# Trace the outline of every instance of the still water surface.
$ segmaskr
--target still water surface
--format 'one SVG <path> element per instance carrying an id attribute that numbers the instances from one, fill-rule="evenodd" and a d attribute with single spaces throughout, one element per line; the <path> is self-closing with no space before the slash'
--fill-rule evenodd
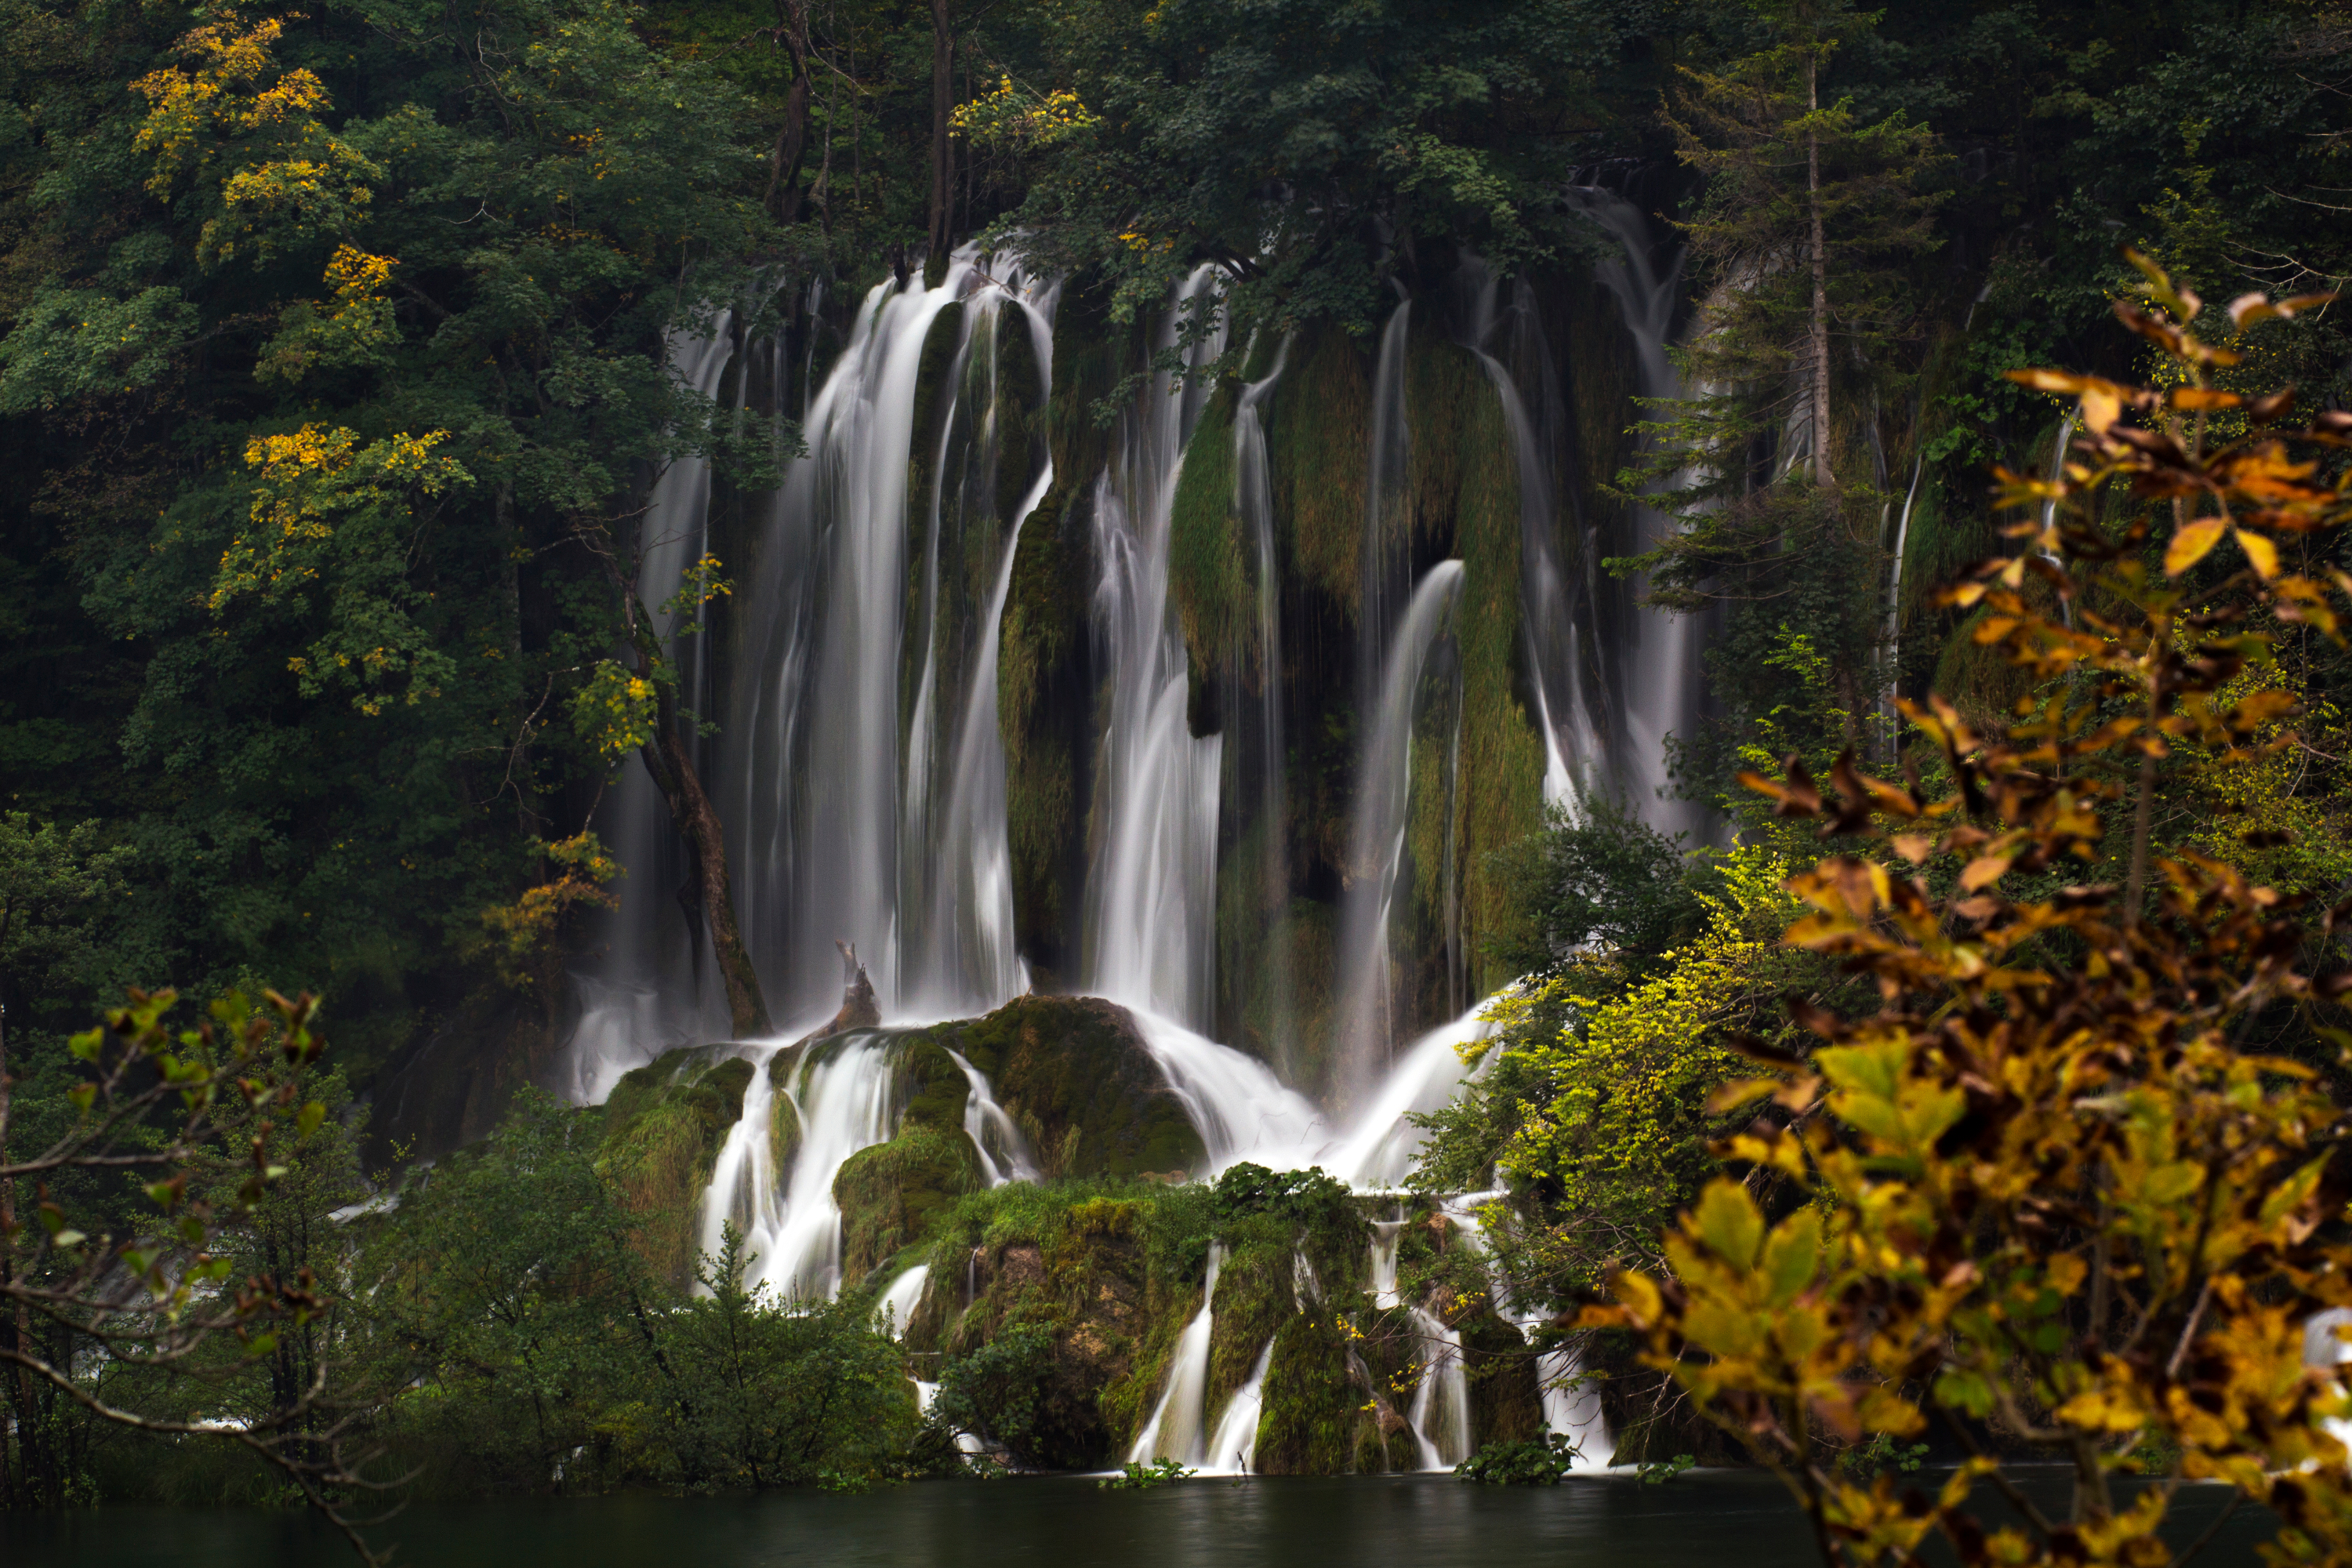
<path id="1" fill-rule="evenodd" d="M 1755 1473 L 1702 1470 L 1654 1487 L 1629 1476 L 1576 1477 L 1554 1489 L 1467 1486 L 1446 1477 L 1200 1480 L 1139 1492 L 1105 1491 L 1069 1477 L 914 1485 L 849 1497 L 799 1492 L 752 1499 L 606 1498 L 411 1508 L 379 1533 L 395 1543 L 403 1568 L 1511 1568 L 1532 1563 L 1591 1568 L 1802 1568 L 1816 1562 L 1803 1521 L 1773 1479 Z M 352 1560 L 331 1534 L 300 1513 L 123 1509 L 47 1518 L 0 1515 L 0 1561 L 12 1568 L 323 1568 Z M 2269 1528 L 2243 1515 L 2229 1521 L 2199 1564 L 2246 1563 Z M 2183 1492 L 2173 1511 L 2186 1542 L 2211 1521 L 2224 1500 L 2216 1488 Z"/>

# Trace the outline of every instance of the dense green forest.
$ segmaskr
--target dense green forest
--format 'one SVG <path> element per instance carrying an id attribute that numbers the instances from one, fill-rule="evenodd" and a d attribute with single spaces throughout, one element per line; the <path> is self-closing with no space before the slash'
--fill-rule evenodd
<path id="1" fill-rule="evenodd" d="M 21 1364 L 0 1377 L 10 1505 L 283 1500 L 322 1484 L 337 1497 L 344 1439 L 423 1493 L 844 1486 L 965 1471 L 960 1436 L 997 1459 L 1077 1468 L 1124 1452 L 1188 1318 L 1214 1301 L 1208 1387 L 1234 1392 L 1270 1343 L 1260 1468 L 1328 1473 L 1401 1466 L 1414 1331 L 1395 1305 L 1324 1319 L 1290 1304 L 1310 1262 L 1330 1289 L 1372 1289 L 1364 1250 L 1375 1225 L 1407 1221 L 1393 1279 L 1467 1305 L 1447 1326 L 1471 1364 L 1476 1436 L 1542 1448 L 1534 1343 L 1504 1316 L 1489 1272 L 1609 1381 L 1600 1395 L 1623 1458 L 1734 1451 L 1673 1398 L 1631 1321 L 1576 1317 L 1624 1267 L 1681 1268 L 1674 1216 L 1696 1201 L 1757 1100 L 1718 1092 L 1895 1002 L 1848 947 L 1780 942 L 1820 847 L 1741 773 L 1976 790 L 1951 735 L 2130 708 L 2007 644 L 2119 625 L 2116 585 L 2080 595 L 2026 561 L 2008 606 L 1944 591 L 2038 515 L 2109 386 L 2193 387 L 2198 442 L 2262 422 L 2231 411 L 2292 384 L 2299 418 L 2344 406 L 2352 351 L 2323 300 L 2222 319 L 2221 300 L 2326 295 L 2352 273 L 2352 15 L 2334 0 L 867 0 L 321 4 L 306 12 L 6 1 L 0 121 L 0 1164 L 75 1134 L 99 1047 L 72 1044 L 130 985 L 211 998 L 314 994 L 320 1065 L 289 1049 L 187 1147 L 225 1226 L 224 1277 L 302 1279 L 301 1327 L 91 1374 L 105 1402 L 162 1421 L 256 1420 L 301 1407 L 290 1473 L 215 1444 L 128 1433 Z M 1083 1005 L 1029 997 L 900 1047 L 900 1125 L 843 1167 L 839 1299 L 786 1301 L 747 1279 L 741 1234 L 711 1247 L 696 1205 L 751 1103 L 742 1059 L 691 1049 L 572 1107 L 541 1089 L 625 875 L 603 829 L 623 773 L 642 767 L 698 869 L 680 892 L 740 1038 L 781 1028 L 728 903 L 727 845 L 698 773 L 703 712 L 690 639 L 656 635 L 670 609 L 706 612 L 716 642 L 739 595 L 730 549 L 690 564 L 674 598 L 642 568 L 664 475 L 706 462 L 719 510 L 772 490 L 803 449 L 796 405 L 689 383 L 674 349 L 729 320 L 837 352 L 855 303 L 877 283 L 938 280 L 960 246 L 1062 279 L 1053 397 L 1024 434 L 1054 456 L 1042 515 L 1071 516 L 1112 423 L 1156 370 L 1212 398 L 1202 428 L 1230 431 L 1244 387 L 1292 374 L 1351 446 L 1274 432 L 1285 557 L 1321 594 L 1356 565 L 1324 514 L 1362 511 L 1365 366 L 1396 301 L 1455 289 L 1472 258 L 1574 328 L 1623 249 L 1580 193 L 1605 190 L 1643 215 L 1654 260 L 1673 258 L 1672 369 L 1681 395 L 1645 395 L 1623 346 L 1562 353 L 1575 425 L 1564 510 L 1672 505 L 1665 537 L 1579 565 L 1706 626 L 1704 719 L 1667 742 L 1688 835 L 1647 825 L 1650 802 L 1479 795 L 1447 960 L 1492 1009 L 1479 1077 L 1422 1117 L 1427 1139 L 1394 1222 L 1344 1188 L 1236 1163 L 1212 1184 L 1163 1091 L 1107 1089 L 1080 1106 L 1084 1052 L 1142 1059 Z M 2011 896 L 2063 901 L 2077 882 L 2129 887 L 2132 924 L 2161 864 L 2203 864 L 2306 901 L 2264 931 L 2325 968 L 2341 938 L 2317 911 L 2352 886 L 2352 659 L 2292 596 L 2264 599 L 2160 757 L 2053 742 L 2082 799 L 2127 800 L 2137 831 L 2074 835 L 2061 855 L 2016 848 Z M 1076 973 L 1076 901 L 1048 863 L 1086 830 L 1054 735 L 1009 706 L 1013 873 L 1041 992 Z M 1179 496 L 1172 616 L 1195 661 L 1193 734 L 1245 683 L 1257 567 Z M 0 1194 L 7 1278 L 72 1279 L 64 1221 L 127 1232 L 163 1199 L 103 1169 L 28 1170 Z M 1029 535 L 1007 566 L 1006 659 L 1062 679 L 1088 590 Z M 2341 1102 L 2342 1021 L 2332 999 L 2248 991 L 2231 1047 L 2269 1054 Z M 978 1061 L 1037 1150 L 1041 1182 L 988 1186 L 966 1145 L 966 1072 Z M 1314 715 L 1296 859 L 1339 867 L 1337 763 L 1368 714 Z M 1339 1002 L 1217 1002 L 1242 1042 L 1313 1089 L 1328 1064 L 1273 1037 Z M 883 1288 L 934 1257 L 979 1258 L 953 1304 L 935 1286 L 878 1333 Z M 0 1346 L 73 1367 L 82 1321 L 0 1321 Z M 1465 611 L 1463 666 L 1509 705 L 1528 684 Z M 300 1132 L 261 1125 L 284 1074 L 325 1109 Z M 778 1057 L 774 1121 L 754 1130 L 782 1168 L 801 1145 Z M 2221 360 L 2115 319 L 2155 308 L 2200 328 Z M 2341 552 L 2317 523 L 2280 535 L 2324 585 Z M 1474 1258 L 1444 1200 L 1499 1184 Z M 1416 409 L 1452 398 L 1476 437 L 1478 378 L 1414 384 Z M 1323 598 L 1313 625 L 1336 647 L 1357 621 L 1351 587 Z M 109 1136 L 174 1149 L 158 1097 Z M 1906 738 L 1896 700 L 1933 694 L 1945 741 Z M 1129 353 L 1203 262 L 1169 347 Z M 2087 390 L 2005 374 L 2049 365 L 2106 379 Z M 1024 849 L 1023 823 L 1059 824 L 1051 853 Z"/>

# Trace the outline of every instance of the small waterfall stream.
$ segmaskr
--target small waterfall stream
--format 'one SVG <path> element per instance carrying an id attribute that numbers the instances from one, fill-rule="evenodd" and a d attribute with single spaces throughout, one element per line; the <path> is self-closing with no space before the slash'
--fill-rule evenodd
<path id="1" fill-rule="evenodd" d="M 802 1139 L 786 1171 L 775 1170 L 771 1132 L 777 1088 L 768 1068 L 773 1051 L 754 1058 L 757 1069 L 745 1096 L 743 1113 L 722 1144 L 705 1201 L 699 1246 L 706 1254 L 719 1251 L 723 1226 L 730 1220 L 744 1231 L 755 1260 L 751 1279 L 767 1284 L 786 1299 L 829 1300 L 840 1289 L 841 1211 L 833 1195 L 834 1180 L 850 1156 L 892 1136 L 890 1037 L 859 1029 L 810 1047 L 784 1089 L 797 1116 Z"/>
<path id="2" fill-rule="evenodd" d="M 928 1264 L 907 1268 L 887 1287 L 877 1302 L 876 1318 L 889 1322 L 894 1337 L 902 1337 L 910 1316 L 920 1299 L 930 1271 Z"/>
<path id="3" fill-rule="evenodd" d="M 1470 1457 L 1472 1434 L 1467 1373 L 1464 1362 L 1460 1334 L 1421 1306 L 1412 1305 L 1406 1310 L 1421 1341 L 1421 1373 L 1407 1417 L 1418 1443 L 1423 1469 L 1448 1469 Z"/>
<path id="4" fill-rule="evenodd" d="M 1270 1367 L 1275 1343 L 1271 1337 L 1254 1363 L 1248 1379 L 1232 1397 L 1206 1448 L 1201 1471 L 1211 1475 L 1248 1474 L 1252 1469 L 1263 1407 L 1264 1384 Z"/>
<path id="5" fill-rule="evenodd" d="M 1414 590 L 1385 661 L 1363 751 L 1349 858 L 1356 879 L 1343 893 L 1339 962 L 1342 1006 L 1339 1047 L 1349 1089 L 1362 1094 L 1391 1067 L 1391 1053 L 1396 1022 L 1391 924 L 1400 870 L 1404 864 L 1414 721 L 1432 650 L 1446 630 L 1465 574 L 1462 562 L 1449 559 L 1433 567 Z M 1458 722 L 1459 699 L 1451 705 Z"/>
<path id="6" fill-rule="evenodd" d="M 1647 584 L 1635 583 L 1618 659 L 1623 743 L 1619 751 L 1618 782 L 1643 819 L 1661 831 L 1701 836 L 1704 814 L 1693 804 L 1670 797 L 1666 742 L 1668 736 L 1694 737 L 1702 713 L 1700 652 L 1705 630 L 1700 617 L 1664 611 L 1638 602 Z M 1678 246 L 1663 270 L 1656 265 L 1648 218 L 1639 207 L 1613 191 L 1578 185 L 1568 190 L 1572 205 L 1617 239 L 1623 254 L 1597 267 L 1596 278 L 1616 300 L 1640 364 L 1642 396 L 1663 399 L 1682 396 L 1685 389 L 1666 353 L 1680 297 L 1684 256 Z M 1675 521 L 1654 507 L 1635 509 L 1633 552 L 1648 552 L 1664 541 Z"/>
<path id="7" fill-rule="evenodd" d="M 1026 1141 L 1010 1117 L 996 1101 L 987 1078 L 961 1053 L 948 1047 L 947 1053 L 968 1079 L 969 1092 L 963 1126 L 978 1154 L 984 1180 L 991 1188 L 1013 1181 L 1036 1182 L 1042 1175 Z"/>
<path id="8" fill-rule="evenodd" d="M 1129 1462 L 1149 1464 L 1166 1458 L 1196 1468 L 1202 1463 L 1205 1435 L 1205 1395 L 1213 1329 L 1213 1305 L 1223 1257 L 1223 1249 L 1213 1244 L 1209 1250 L 1202 1305 L 1185 1327 L 1171 1352 L 1166 1383 L 1157 1405 L 1129 1450 Z"/>

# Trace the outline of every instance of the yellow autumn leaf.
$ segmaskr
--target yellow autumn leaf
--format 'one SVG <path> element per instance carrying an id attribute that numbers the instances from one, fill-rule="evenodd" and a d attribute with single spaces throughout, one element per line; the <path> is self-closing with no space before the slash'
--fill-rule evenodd
<path id="1" fill-rule="evenodd" d="M 2266 581 L 2275 576 L 2278 570 L 2278 558 L 2275 545 L 2267 537 L 2246 530 L 2234 530 L 2234 537 L 2258 574 Z"/>
<path id="2" fill-rule="evenodd" d="M 2206 518 L 2189 522 L 2176 531 L 2166 552 L 2164 569 L 2168 575 L 2177 575 L 2187 571 L 2208 553 L 2219 541 L 2226 526 L 2221 518 Z"/>
<path id="3" fill-rule="evenodd" d="M 1981 857 L 1970 862 L 1961 874 L 1960 885 L 1964 890 L 1973 892 L 1998 880 L 2010 868 L 2014 858 L 2012 855 L 2002 854 Z"/>

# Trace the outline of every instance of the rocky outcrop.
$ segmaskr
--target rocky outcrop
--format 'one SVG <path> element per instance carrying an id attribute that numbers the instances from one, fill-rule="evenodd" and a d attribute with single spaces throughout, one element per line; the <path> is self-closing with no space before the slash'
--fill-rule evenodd
<path id="1" fill-rule="evenodd" d="M 851 1288 L 907 1247 L 928 1238 L 956 1200 L 980 1184 L 977 1155 L 962 1124 L 970 1082 L 945 1050 L 924 1034 L 904 1037 L 896 1047 L 891 1099 L 900 1110 L 898 1130 L 892 1140 L 853 1154 L 835 1176 L 833 1192 L 843 1215 L 842 1263 L 844 1285 Z"/>
<path id="2" fill-rule="evenodd" d="M 741 1117 L 746 1090 L 755 1069 L 751 1061 L 730 1055 L 713 1060 L 726 1047 L 678 1048 L 623 1077 L 604 1108 L 604 1133 L 597 1168 L 639 1222 L 635 1244 L 656 1274 L 682 1289 L 691 1282 L 697 1258 L 701 1199 L 728 1132 Z"/>
<path id="3" fill-rule="evenodd" d="M 980 1020 L 940 1026 L 930 1036 L 958 1051 L 989 1078 L 997 1100 L 1029 1140 L 1041 1167 L 1048 1176 L 1190 1173 L 1206 1154 L 1200 1138 L 1125 1008 L 1098 998 L 1022 996 Z"/>

